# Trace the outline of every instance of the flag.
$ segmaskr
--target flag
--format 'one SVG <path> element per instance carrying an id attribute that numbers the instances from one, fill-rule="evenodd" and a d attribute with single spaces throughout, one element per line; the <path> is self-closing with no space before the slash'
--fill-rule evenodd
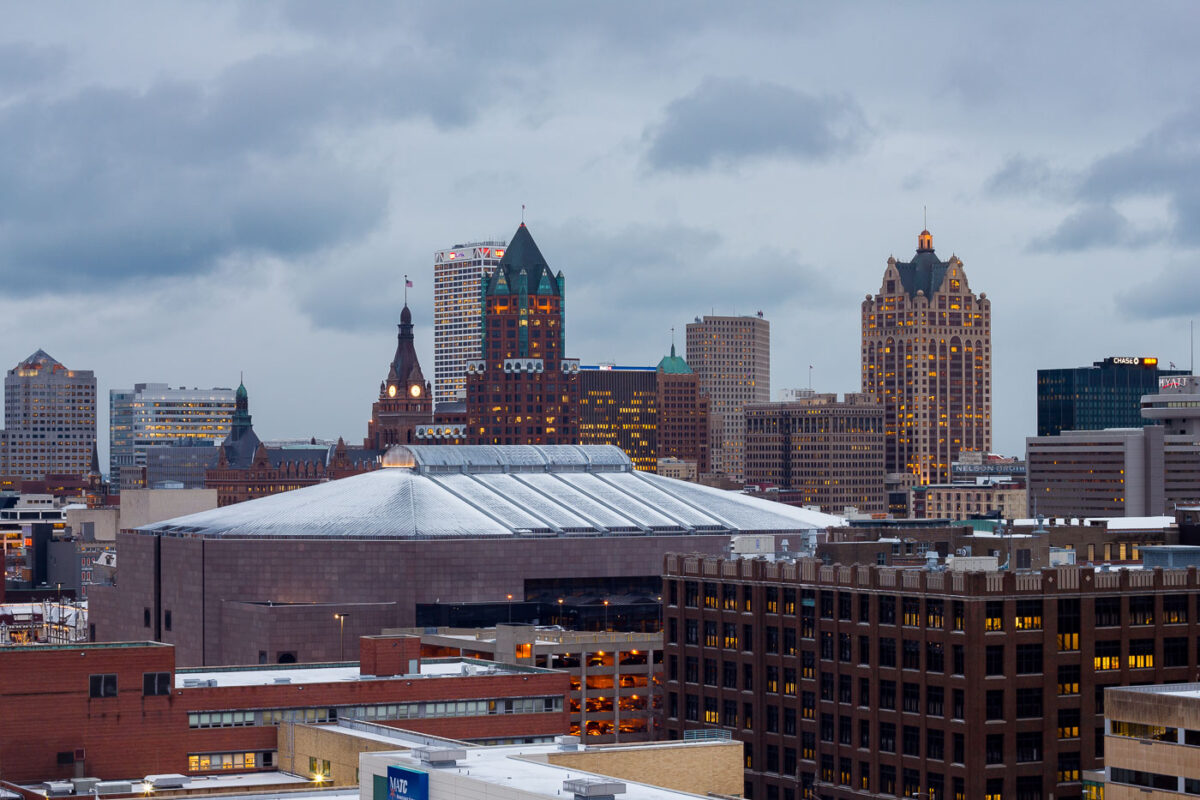
<path id="1" fill-rule="evenodd" d="M 413 288 L 413 283 L 411 280 L 407 279 L 405 281 L 405 287 L 408 288 Z"/>

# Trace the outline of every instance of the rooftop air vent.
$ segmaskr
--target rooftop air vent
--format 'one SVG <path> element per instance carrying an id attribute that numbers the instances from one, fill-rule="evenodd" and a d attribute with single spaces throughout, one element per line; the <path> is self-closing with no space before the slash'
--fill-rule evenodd
<path id="1" fill-rule="evenodd" d="M 427 746 L 412 749 L 412 754 L 418 758 L 422 763 L 433 767 L 454 766 L 458 760 L 465 759 L 466 755 L 465 749 L 445 746 Z"/>
<path id="2" fill-rule="evenodd" d="M 563 791 L 573 793 L 575 800 L 615 800 L 615 794 L 626 794 L 626 784 L 606 778 L 591 777 L 568 779 L 563 782 Z"/>

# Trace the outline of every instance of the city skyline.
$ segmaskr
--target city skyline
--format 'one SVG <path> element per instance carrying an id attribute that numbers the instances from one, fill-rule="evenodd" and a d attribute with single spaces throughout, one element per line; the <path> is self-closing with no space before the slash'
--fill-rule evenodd
<path id="1" fill-rule="evenodd" d="M 1188 303 L 1198 285 L 1185 268 L 1197 245 L 1194 75 L 1199 57 L 1186 44 L 1198 12 L 1189 6 L 1158 6 L 1130 18 L 1124 5 L 1066 4 L 1049 8 L 1028 6 L 844 9 L 683 7 L 580 9 L 540 6 L 473 9 L 472 25 L 508 32 L 463 49 L 443 34 L 461 22 L 463 6 L 329 11 L 315 4 L 248 7 L 21 8 L 0 40 L 0 79 L 9 99 L 0 110 L 0 183 L 14 200 L 0 209 L 0 265 L 11 287 L 1 303 L 8 366 L 39 348 L 97 376 L 99 394 L 139 382 L 226 386 L 244 369 L 264 438 L 361 439 L 400 311 L 407 272 L 420 362 L 433 366 L 432 254 L 449 243 L 506 235 L 524 214 L 548 259 L 572 278 L 571 351 L 585 362 L 656 363 L 677 331 L 698 315 L 764 312 L 773 329 L 773 389 L 807 386 L 829 393 L 858 390 L 858 304 L 876 287 L 887 258 L 908 259 L 926 207 L 941 257 L 961 257 L 975 289 L 993 299 L 994 450 L 1018 456 L 1035 426 L 1035 369 L 1076 366 L 1116 355 L 1152 355 L 1186 368 L 1189 362 Z M 107 412 L 98 419 L 105 461 Z M 921 44 L 922 59 L 897 56 Z"/>

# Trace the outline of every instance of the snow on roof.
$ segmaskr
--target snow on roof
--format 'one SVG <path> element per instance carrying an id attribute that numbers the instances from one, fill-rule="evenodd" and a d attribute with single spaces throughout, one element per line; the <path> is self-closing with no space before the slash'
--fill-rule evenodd
<path id="1" fill-rule="evenodd" d="M 326 538 L 488 537 L 521 535 L 604 534 L 616 531 L 659 535 L 788 532 L 846 525 L 844 518 L 633 470 L 632 463 L 619 448 L 608 446 L 443 446 L 392 447 L 385 462 L 392 467 L 152 524 L 140 530 L 211 537 L 260 536 Z"/>
<path id="2" fill-rule="evenodd" d="M 415 675 L 376 676 L 362 675 L 358 663 L 314 666 L 264 667 L 177 670 L 175 674 L 175 688 L 201 688 L 212 680 L 219 687 L 274 685 L 278 683 L 298 685 L 349 682 L 368 680 L 414 680 Z M 504 664 L 452 658 L 421 661 L 419 677 L 434 678 L 447 676 L 521 674 L 534 671 L 527 667 L 517 668 Z"/>

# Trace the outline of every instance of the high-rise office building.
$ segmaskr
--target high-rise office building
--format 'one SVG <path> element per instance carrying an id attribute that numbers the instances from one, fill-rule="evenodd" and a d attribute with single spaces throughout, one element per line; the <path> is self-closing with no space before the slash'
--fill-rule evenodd
<path id="1" fill-rule="evenodd" d="M 656 472 L 657 444 L 657 373 L 655 367 L 636 367 L 602 365 L 582 367 L 579 374 L 579 444 L 611 444 L 621 448 L 630 458 L 637 470 Z"/>
<path id="2" fill-rule="evenodd" d="M 502 241 L 484 241 L 458 245 L 436 252 L 434 258 L 434 400 L 437 405 L 466 400 L 466 363 L 479 357 L 481 337 L 481 307 L 479 302 L 481 281 L 499 264 L 507 245 Z"/>
<path id="3" fill-rule="evenodd" d="M 382 451 L 395 444 L 410 444 L 414 442 L 415 429 L 418 425 L 431 423 L 433 419 L 433 409 L 429 383 L 425 380 L 415 351 L 412 315 L 406 303 L 401 313 L 396 351 L 385 380 L 381 382 L 379 397 L 372 407 L 372 417 L 368 425 L 368 434 L 364 442 L 364 448 Z"/>
<path id="4" fill-rule="evenodd" d="M 709 398 L 701 392 L 699 378 L 683 358 L 677 357 L 674 343 L 669 354 L 661 359 L 657 367 L 657 441 L 656 458 L 661 459 L 673 459 L 691 464 L 691 470 L 683 469 L 684 474 L 701 474 L 709 472 Z"/>
<path id="5" fill-rule="evenodd" d="M 863 513 L 881 514 L 886 511 L 884 458 L 883 409 L 867 395 L 848 393 L 840 403 L 835 394 L 814 394 L 786 403 L 747 404 L 744 411 L 746 422 L 745 470 L 747 483 L 773 483 L 782 488 L 800 493 L 799 501 L 804 505 L 815 505 L 827 513 L 841 514 L 849 506 Z"/>
<path id="6" fill-rule="evenodd" d="M 3 475 L 13 479 L 38 480 L 49 474 L 88 475 L 96 440 L 96 380 L 92 370 L 71 370 L 40 349 L 8 371 L 5 380 L 5 429 L 1 438 Z"/>
<path id="7" fill-rule="evenodd" d="M 1160 377 L 1188 375 L 1187 370 L 1161 369 L 1156 357 L 1118 356 L 1095 362 L 1089 367 L 1037 370 L 1037 436 L 1049 436 L 1072 430 L 1100 430 L 1108 428 L 1134 428 L 1156 423 L 1140 414 L 1141 397 L 1158 392 Z"/>
<path id="8" fill-rule="evenodd" d="M 745 422 L 742 409 L 746 404 L 770 401 L 770 326 L 760 312 L 755 316 L 706 316 L 686 325 L 686 361 L 698 377 L 701 390 L 710 398 L 709 414 L 721 419 L 713 425 L 718 433 L 710 451 L 711 470 L 740 481 L 744 480 L 744 440 Z"/>
<path id="9" fill-rule="evenodd" d="M 467 408 L 466 437 L 469 444 L 573 444 L 578 442 L 579 360 L 565 358 L 565 279 L 561 271 L 554 275 L 523 222 L 506 249 L 503 257 L 480 288 L 483 327 L 476 358 L 467 362 Z"/>
<path id="10" fill-rule="evenodd" d="M 161 383 L 138 383 L 131 389 L 110 389 L 110 482 L 119 489 L 144 488 L 142 471 L 147 465 L 147 447 L 161 445 L 208 445 L 215 448 L 229 435 L 235 403 L 235 390 L 231 388 L 173 388 Z"/>
<path id="11" fill-rule="evenodd" d="M 819 559 L 767 560 L 667 555 L 663 581 L 666 677 L 663 725 L 668 739 L 719 731 L 745 743 L 745 797 L 844 800 L 885 796 L 953 800 L 996 798 L 1081 798 L 1081 772 L 1104 767 L 1106 688 L 1192 681 L 1199 665 L 1194 614 L 1200 595 L 1196 569 L 1097 569 L 1075 566 L 998 570 L 977 557 L 936 569 L 823 565 Z"/>
<path id="12" fill-rule="evenodd" d="M 974 294 L 969 287 L 962 263 L 954 254 L 945 262 L 937 260 L 930 233 L 925 229 L 919 235 L 917 252 L 910 263 L 889 257 L 879 292 L 862 302 L 862 392 L 872 394 L 885 409 L 886 469 L 910 485 L 948 482 L 951 464 L 964 451 L 988 452 L 992 444 L 991 396 L 990 302 L 984 293 Z"/>

